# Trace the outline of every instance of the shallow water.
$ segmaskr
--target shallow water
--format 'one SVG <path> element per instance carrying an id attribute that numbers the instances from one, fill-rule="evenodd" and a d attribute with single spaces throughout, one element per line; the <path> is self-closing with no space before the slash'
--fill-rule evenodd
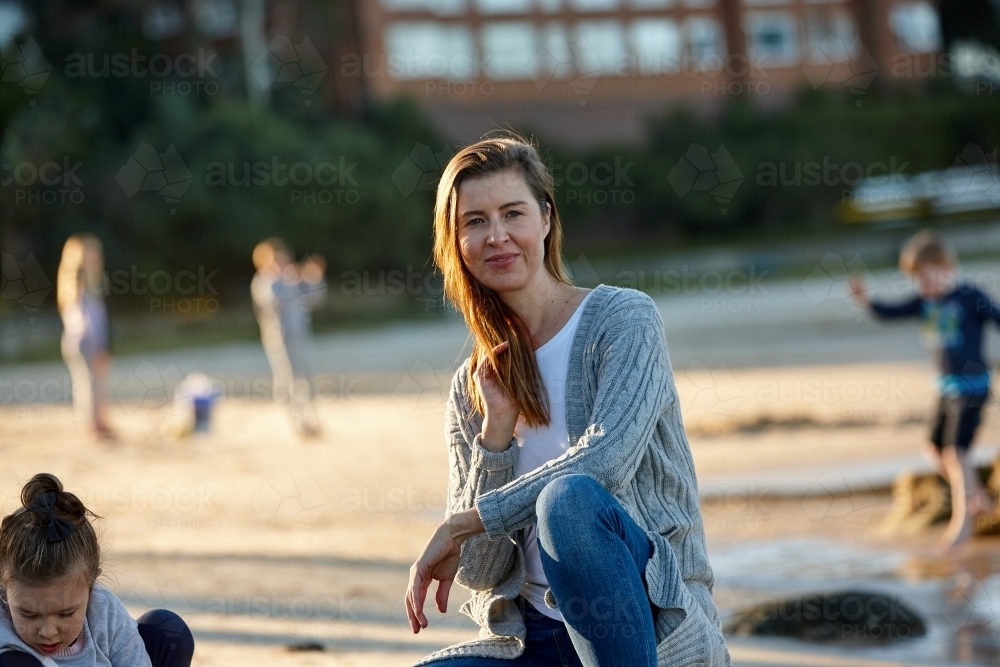
<path id="1" fill-rule="evenodd" d="M 995 667 L 1000 661 L 1000 540 L 979 540 L 971 547 L 973 551 L 960 560 L 922 559 L 907 548 L 879 547 L 815 538 L 781 538 L 720 545 L 712 550 L 711 558 L 716 578 L 715 597 L 725 624 L 733 616 L 757 604 L 800 594 L 854 590 L 879 592 L 922 615 L 928 634 L 917 638 L 896 638 L 888 640 L 853 638 L 838 643 L 811 644 L 795 640 L 779 640 L 797 646 L 821 647 L 830 654 L 930 665 L 956 664 Z"/>

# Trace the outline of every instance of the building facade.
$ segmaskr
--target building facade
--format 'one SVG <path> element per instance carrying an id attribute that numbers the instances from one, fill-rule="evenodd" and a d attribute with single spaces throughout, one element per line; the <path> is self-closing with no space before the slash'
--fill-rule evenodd
<path id="1" fill-rule="evenodd" d="M 834 86 L 857 98 L 859 105 L 871 89 L 914 79 L 942 49 L 937 7 L 926 0 L 371 0 L 357 3 L 359 52 L 341 55 L 338 76 L 357 80 L 367 95 L 382 99 L 404 94 L 416 99 L 450 141 L 467 142 L 494 128 L 514 127 L 573 145 L 640 138 L 646 117 L 681 104 L 709 114 L 737 95 L 767 107 L 784 104 L 803 87 Z"/>

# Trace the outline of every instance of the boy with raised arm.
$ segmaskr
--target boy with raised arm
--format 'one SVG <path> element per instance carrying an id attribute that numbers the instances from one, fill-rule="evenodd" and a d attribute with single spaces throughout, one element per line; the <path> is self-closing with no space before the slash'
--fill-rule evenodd
<path id="1" fill-rule="evenodd" d="M 923 318 L 925 339 L 934 354 L 938 372 L 938 386 L 940 394 L 927 448 L 932 460 L 951 487 L 952 518 L 940 545 L 948 550 L 970 537 L 976 515 L 980 512 L 980 485 L 967 454 L 980 420 L 980 414 L 990 395 L 989 368 L 983 358 L 982 343 L 984 326 L 988 319 L 1000 324 L 1000 311 L 990 298 L 974 286 L 958 280 L 955 253 L 937 234 L 925 230 L 913 237 L 903 248 L 899 260 L 900 269 L 914 278 L 918 293 L 902 303 L 888 304 L 868 299 L 862 279 L 853 276 L 850 283 L 853 296 L 881 319 Z"/>

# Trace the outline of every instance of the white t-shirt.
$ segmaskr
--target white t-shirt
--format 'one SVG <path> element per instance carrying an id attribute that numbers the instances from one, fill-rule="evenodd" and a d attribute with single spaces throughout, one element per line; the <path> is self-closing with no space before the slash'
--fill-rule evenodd
<path id="1" fill-rule="evenodd" d="M 548 426 L 530 428 L 519 418 L 514 430 L 521 450 L 514 470 L 515 478 L 523 475 L 562 455 L 570 447 L 566 415 L 566 385 L 571 349 L 583 310 L 592 290 L 584 299 L 569 320 L 555 336 L 535 351 L 536 362 L 548 397 L 550 422 Z M 527 579 L 521 593 L 540 612 L 556 620 L 564 620 L 560 612 L 547 607 L 544 602 L 544 594 L 548 585 L 541 563 L 534 522 L 516 532 L 516 537 L 523 549 L 526 561 Z"/>

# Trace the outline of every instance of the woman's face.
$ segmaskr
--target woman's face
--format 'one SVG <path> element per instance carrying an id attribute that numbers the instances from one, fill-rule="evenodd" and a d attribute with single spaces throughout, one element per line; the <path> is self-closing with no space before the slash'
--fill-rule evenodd
<path id="1" fill-rule="evenodd" d="M 483 285 L 499 293 L 528 288 L 544 271 L 544 242 L 550 228 L 548 206 L 544 207 L 536 200 L 521 174 L 516 171 L 506 171 L 464 180 L 457 188 L 457 237 L 462 260 L 474 278 Z"/>
<path id="2" fill-rule="evenodd" d="M 50 655 L 72 644 L 80 634 L 84 624 L 91 590 L 84 577 L 77 573 L 70 573 L 47 584 L 31 585 L 11 580 L 7 587 L 7 600 L 15 629 L 20 639 L 44 655 Z"/>

